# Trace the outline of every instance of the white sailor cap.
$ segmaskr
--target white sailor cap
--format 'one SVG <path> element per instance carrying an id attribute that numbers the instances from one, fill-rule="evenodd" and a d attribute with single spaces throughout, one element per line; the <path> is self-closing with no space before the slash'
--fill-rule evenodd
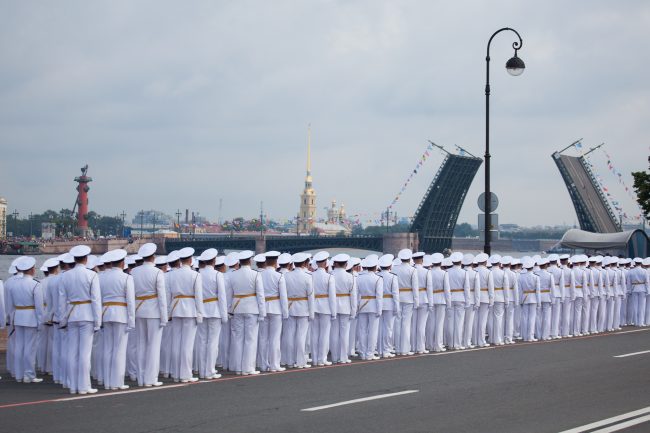
<path id="1" fill-rule="evenodd" d="M 500 263 L 503 265 L 510 265 L 512 262 L 512 257 L 510 256 L 503 256 L 501 259 Z"/>
<path id="2" fill-rule="evenodd" d="M 420 258 L 424 258 L 425 254 L 425 252 L 423 252 L 419 251 L 412 254 L 412 258 L 415 259 Z"/>
<path id="3" fill-rule="evenodd" d="M 325 251 L 320 251 L 314 256 L 314 260 L 317 262 L 320 262 L 328 259 L 330 255 L 329 252 Z"/>
<path id="4" fill-rule="evenodd" d="M 230 252 L 226 257 L 224 262 L 227 267 L 231 267 L 236 266 L 239 262 L 238 253 L 234 252 Z"/>
<path id="5" fill-rule="evenodd" d="M 57 260 L 59 260 L 59 262 L 63 261 L 67 253 L 64 253 L 62 254 L 57 257 Z"/>
<path id="6" fill-rule="evenodd" d="M 191 267 L 195 269 L 198 269 L 199 262 L 198 262 L 197 258 L 193 256 L 191 262 Z"/>
<path id="7" fill-rule="evenodd" d="M 650 266 L 650 258 L 646 258 L 642 260 L 642 265 L 645 266 Z M 19 269 L 20 271 L 20 268 Z"/>
<path id="8" fill-rule="evenodd" d="M 433 265 L 432 255 L 425 254 L 423 258 L 423 265 L 426 269 L 427 268 Z"/>
<path id="9" fill-rule="evenodd" d="M 537 265 L 539 266 L 543 266 L 549 264 L 549 260 L 546 258 L 541 258 L 537 261 Z"/>
<path id="10" fill-rule="evenodd" d="M 312 270 L 312 271 L 316 271 L 318 269 L 318 265 L 316 261 L 313 259 L 311 259 L 309 265 Z"/>
<path id="11" fill-rule="evenodd" d="M 552 262 L 557 262 L 559 260 L 559 256 L 556 254 L 551 254 L 548 256 L 548 260 Z"/>
<path id="12" fill-rule="evenodd" d="M 333 257 L 333 262 L 339 262 L 337 263 L 347 262 L 350 260 L 350 256 L 348 254 L 340 253 L 342 254 L 338 254 Z"/>
<path id="13" fill-rule="evenodd" d="M 581 263 L 586 263 L 588 260 L 588 256 L 583 254 L 584 255 L 579 255 L 579 259 Z"/>
<path id="14" fill-rule="evenodd" d="M 284 265 L 288 264 L 292 262 L 292 258 L 291 254 L 287 253 L 282 253 L 278 258 L 278 264 L 280 265 Z"/>
<path id="15" fill-rule="evenodd" d="M 127 256 L 127 252 L 123 249 L 115 249 L 106 253 L 103 257 L 105 258 L 104 263 L 109 263 L 107 262 L 113 263 L 121 261 Z"/>
<path id="16" fill-rule="evenodd" d="M 224 265 L 226 256 L 221 255 L 223 256 L 217 256 L 215 259 L 215 266 L 220 266 Z"/>
<path id="17" fill-rule="evenodd" d="M 150 257 L 151 256 L 156 253 L 157 249 L 157 245 L 154 243 L 145 243 L 140 247 L 138 251 L 138 255 L 144 258 Z"/>
<path id="18" fill-rule="evenodd" d="M 135 265 L 136 260 L 135 259 L 135 255 L 130 255 L 125 258 L 125 264 L 127 267 L 131 265 Z"/>
<path id="19" fill-rule="evenodd" d="M 635 257 L 633 260 L 635 264 L 636 263 L 638 264 L 642 263 L 643 259 L 639 257 Z"/>
<path id="20" fill-rule="evenodd" d="M 167 263 L 172 263 L 180 259 L 178 250 L 172 250 L 167 256 Z"/>
<path id="21" fill-rule="evenodd" d="M 249 250 L 243 250 L 245 251 L 241 251 L 238 255 L 238 258 L 240 261 L 245 260 L 247 260 L 253 257 L 255 254 L 253 251 Z"/>
<path id="22" fill-rule="evenodd" d="M 43 265 L 39 268 L 40 271 L 44 273 L 44 272 L 48 272 L 48 268 Z"/>
<path id="23" fill-rule="evenodd" d="M 535 266 L 535 262 L 530 258 L 523 263 L 523 267 L 526 269 L 531 269 Z"/>
<path id="24" fill-rule="evenodd" d="M 364 268 L 372 268 L 377 267 L 379 263 L 378 256 L 374 254 L 371 254 L 363 259 L 360 265 Z"/>
<path id="25" fill-rule="evenodd" d="M 15 266 L 18 271 L 22 272 L 27 271 L 33 268 L 34 268 L 36 261 L 33 257 L 29 256 L 22 256 L 16 261 Z"/>
<path id="26" fill-rule="evenodd" d="M 154 262 L 155 265 L 158 266 L 165 265 L 168 263 L 167 258 L 167 256 L 161 256 L 163 255 L 155 257 Z"/>
<path id="27" fill-rule="evenodd" d="M 402 261 L 399 258 L 395 258 L 393 261 L 393 266 L 397 266 L 401 265 Z"/>
<path id="28" fill-rule="evenodd" d="M 292 257 L 292 262 L 297 263 L 295 264 L 300 264 L 306 261 L 310 258 L 308 254 L 299 252 L 299 253 L 294 254 Z"/>
<path id="29" fill-rule="evenodd" d="M 432 264 L 436 265 L 437 264 L 442 264 L 442 263 L 444 260 L 445 259 L 443 254 L 439 253 L 435 253 L 431 256 L 431 260 Z"/>
<path id="30" fill-rule="evenodd" d="M 512 267 L 513 266 L 517 266 L 521 264 L 521 260 L 519 259 L 513 258 L 511 262 Z"/>
<path id="31" fill-rule="evenodd" d="M 98 266 L 99 264 L 97 257 L 98 256 L 93 255 L 89 255 L 87 258 L 86 267 L 87 269 L 91 270 Z"/>
<path id="32" fill-rule="evenodd" d="M 450 258 L 444 258 L 441 264 L 444 267 L 449 267 L 453 266 L 453 263 Z"/>
<path id="33" fill-rule="evenodd" d="M 488 261 L 489 257 L 488 255 L 484 253 L 479 253 L 475 258 L 474 263 L 483 263 Z"/>
<path id="34" fill-rule="evenodd" d="M 499 254 L 495 254 L 489 257 L 489 263 L 492 264 L 499 264 L 502 258 Z"/>
<path id="35" fill-rule="evenodd" d="M 459 252 L 455 252 L 453 253 L 452 253 L 450 257 L 449 257 L 452 263 L 459 263 L 463 261 L 463 254 Z"/>
<path id="36" fill-rule="evenodd" d="M 540 259 L 541 259 L 541 256 L 539 255 L 534 255 L 533 257 L 532 255 L 532 260 L 536 262 Z"/>
<path id="37" fill-rule="evenodd" d="M 103 263 L 108 263 L 112 262 L 107 258 L 110 257 L 108 254 L 110 252 L 106 252 L 100 256 L 100 261 Z"/>
<path id="38" fill-rule="evenodd" d="M 361 259 L 357 257 L 351 257 L 350 262 L 351 260 L 352 266 L 356 266 L 361 264 Z"/>
<path id="39" fill-rule="evenodd" d="M 254 256 L 253 260 L 258 263 L 262 263 L 266 262 L 266 258 L 265 254 L 258 254 Z"/>
<path id="40" fill-rule="evenodd" d="M 559 259 L 562 260 L 566 260 L 570 259 L 570 258 L 569 254 L 563 254 L 559 256 Z"/>
<path id="41" fill-rule="evenodd" d="M 200 256 L 198 258 L 199 261 L 209 261 L 216 258 L 218 254 L 218 250 L 214 248 L 209 248 L 202 252 Z"/>
<path id="42" fill-rule="evenodd" d="M 280 258 L 278 257 L 282 254 L 280 252 L 272 250 L 273 251 L 269 251 L 264 254 L 267 259 Z"/>
<path id="43" fill-rule="evenodd" d="M 383 268 L 391 267 L 393 262 L 394 258 L 395 257 L 391 254 L 386 254 L 382 256 L 381 256 L 378 261 L 378 265 Z"/>
<path id="44" fill-rule="evenodd" d="M 398 254 L 398 258 L 403 261 L 406 261 L 411 259 L 413 254 L 411 249 L 403 249 L 401 250 L 400 250 Z"/>
<path id="45" fill-rule="evenodd" d="M 75 262 L 74 257 L 73 255 L 69 253 L 65 253 L 63 258 L 62 261 L 67 264 L 72 264 Z"/>
<path id="46" fill-rule="evenodd" d="M 91 249 L 89 246 L 85 245 L 78 245 L 70 249 L 70 253 L 74 258 L 79 258 L 87 256 L 91 253 Z"/>
<path id="47" fill-rule="evenodd" d="M 43 264 L 43 266 L 47 269 L 53 268 L 58 266 L 59 265 L 59 261 L 58 258 L 48 258 Z"/>
<path id="48" fill-rule="evenodd" d="M 474 256 L 473 255 L 468 253 L 469 254 L 464 254 L 462 258 L 462 265 L 466 266 L 469 265 L 473 264 L 474 260 Z M 452 261 L 454 261 L 453 258 Z"/>
<path id="49" fill-rule="evenodd" d="M 135 262 L 142 261 L 143 261 L 143 258 L 137 254 L 133 254 L 132 256 Z"/>
<path id="50" fill-rule="evenodd" d="M 20 258 L 19 256 L 18 258 L 14 259 L 11 263 L 8 270 L 8 273 L 13 275 L 17 273 L 16 264 L 16 263 Z"/>
<path id="51" fill-rule="evenodd" d="M 190 247 L 185 247 L 180 250 L 179 250 L 178 254 L 180 259 L 185 259 L 189 258 L 193 256 L 195 252 L 194 248 Z"/>
<path id="52" fill-rule="evenodd" d="M 588 261 L 591 263 L 595 263 L 599 261 L 597 256 L 591 256 L 593 257 L 589 257 Z"/>

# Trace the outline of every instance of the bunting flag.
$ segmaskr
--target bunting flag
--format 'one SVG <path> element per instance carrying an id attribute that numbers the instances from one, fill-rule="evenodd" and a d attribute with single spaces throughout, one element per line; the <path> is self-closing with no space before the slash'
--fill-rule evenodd
<path id="1" fill-rule="evenodd" d="M 629 196 L 634 202 L 639 213 L 638 217 L 634 216 L 630 217 L 633 219 L 641 219 L 643 215 L 642 210 L 638 204 L 636 195 L 634 192 L 633 188 L 628 187 L 624 179 L 622 172 L 615 167 L 611 157 L 605 149 L 601 147 L 601 150 L 605 156 L 607 160 L 607 166 L 610 171 L 619 184 L 621 184 Z"/>
<path id="2" fill-rule="evenodd" d="M 398 193 L 387 207 L 390 210 L 400 199 L 402 195 L 409 185 L 414 177 L 417 175 L 419 170 L 430 156 L 430 151 L 434 150 L 433 149 L 433 145 L 429 143 L 424 152 L 418 161 L 415 167 L 410 174 L 401 187 Z"/>

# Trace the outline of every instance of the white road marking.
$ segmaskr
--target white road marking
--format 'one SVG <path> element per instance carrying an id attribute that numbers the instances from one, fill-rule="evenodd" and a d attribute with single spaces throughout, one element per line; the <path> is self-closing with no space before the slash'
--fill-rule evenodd
<path id="1" fill-rule="evenodd" d="M 133 389 L 114 392 L 100 393 L 74 396 L 66 398 L 58 398 L 53 401 L 60 402 L 71 401 L 76 400 L 96 398 L 106 397 L 136 393 L 156 391 L 161 390 L 188 386 L 189 384 L 182 383 L 184 384 L 168 384 L 164 386 L 158 387 L 153 387 L 139 388 Z"/>
<path id="2" fill-rule="evenodd" d="M 640 424 L 650 421 L 650 414 L 642 417 L 637 418 L 618 424 L 591 432 L 592 433 L 608 433 L 615 432 L 621 430 Z"/>
<path id="3" fill-rule="evenodd" d="M 561 433 L 580 433 L 584 432 L 608 425 L 614 423 L 627 420 L 636 416 L 644 415 L 650 413 L 650 407 L 646 407 L 641 409 L 616 416 L 599 421 L 589 424 L 578 427 L 560 432 Z M 606 431 L 617 431 L 615 430 L 603 430 L 603 433 Z M 639 422 L 645 422 L 644 420 Z M 636 419 L 631 421 L 636 421 Z"/>
<path id="4" fill-rule="evenodd" d="M 614 356 L 614 358 L 622 358 L 639 355 L 650 353 L 650 350 L 645 350 L 647 351 L 643 351 L 630 353 L 619 355 Z"/>
<path id="5" fill-rule="evenodd" d="M 419 390 L 405 390 L 407 391 L 395 392 L 397 393 L 382 394 L 369 397 L 350 400 L 332 404 L 314 407 L 302 409 L 301 411 L 305 411 L 309 412 L 321 410 L 347 405 L 380 399 L 388 398 L 403 395 L 415 393 L 419 392 Z"/>

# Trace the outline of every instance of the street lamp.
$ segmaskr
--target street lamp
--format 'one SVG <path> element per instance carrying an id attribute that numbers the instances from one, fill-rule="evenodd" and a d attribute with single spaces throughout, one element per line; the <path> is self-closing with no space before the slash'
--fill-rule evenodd
<path id="1" fill-rule="evenodd" d="M 490 46 L 493 39 L 496 35 L 504 31 L 512 31 L 518 37 L 519 41 L 513 42 L 512 46 L 514 49 L 514 56 L 506 62 L 506 69 L 511 76 L 518 76 L 522 74 L 525 68 L 525 64 L 517 55 L 518 50 L 520 49 L 523 43 L 522 38 L 516 30 L 507 27 L 500 29 L 493 33 L 489 40 L 487 45 L 486 66 L 486 84 L 485 88 L 486 102 L 486 125 L 485 166 L 485 216 L 484 239 L 485 237 L 484 253 L 491 255 L 491 234 L 490 230 L 491 226 L 491 203 L 490 180 L 490 163 L 489 140 L 489 106 L 490 86 L 489 81 L 490 73 Z"/>

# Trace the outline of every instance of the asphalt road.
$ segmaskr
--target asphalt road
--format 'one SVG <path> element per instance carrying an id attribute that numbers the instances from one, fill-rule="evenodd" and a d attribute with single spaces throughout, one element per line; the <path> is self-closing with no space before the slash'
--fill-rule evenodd
<path id="1" fill-rule="evenodd" d="M 13 432 L 230 432 L 433 432 L 559 432 L 644 408 L 650 413 L 650 352 L 622 358 L 613 356 L 650 350 L 650 329 L 625 328 L 624 332 L 548 342 L 516 344 L 512 346 L 406 357 L 254 376 L 226 376 L 221 379 L 185 385 L 166 385 L 160 388 L 135 389 L 124 392 L 100 393 L 90 397 L 66 395 L 63 389 L 51 383 L 18 384 L 5 378 L 0 382 L 0 431 Z M 394 393 L 402 394 L 310 411 L 306 409 Z M 650 421 L 629 427 L 629 432 L 650 431 Z"/>

